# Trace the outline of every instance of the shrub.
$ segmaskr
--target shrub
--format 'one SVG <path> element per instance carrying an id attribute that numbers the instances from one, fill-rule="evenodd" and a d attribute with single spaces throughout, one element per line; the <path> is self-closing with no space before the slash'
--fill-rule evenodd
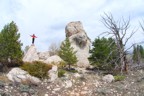
<path id="1" fill-rule="evenodd" d="M 31 63 L 27 62 L 23 64 L 21 68 L 26 71 L 31 75 L 37 77 L 41 79 L 48 77 L 48 72 L 52 67 L 52 65 L 49 65 L 39 61 L 35 61 Z"/>
<path id="2" fill-rule="evenodd" d="M 58 72 L 58 77 L 63 77 L 66 71 L 62 69 L 59 69 Z"/>
<path id="3" fill-rule="evenodd" d="M 115 76 L 114 77 L 115 81 L 120 81 L 125 79 L 125 76 L 121 75 L 117 75 Z"/>

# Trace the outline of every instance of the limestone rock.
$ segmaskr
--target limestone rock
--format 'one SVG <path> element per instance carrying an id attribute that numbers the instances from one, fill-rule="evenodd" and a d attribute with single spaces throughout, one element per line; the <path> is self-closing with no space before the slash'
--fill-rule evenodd
<path id="1" fill-rule="evenodd" d="M 72 81 L 71 80 L 67 80 L 66 82 L 65 80 L 65 88 L 68 88 L 72 87 Z"/>
<path id="2" fill-rule="evenodd" d="M 33 84 L 37 84 L 41 82 L 38 78 L 35 77 L 28 74 L 29 73 L 19 68 L 13 68 L 7 75 L 8 79 L 14 82 L 20 82 L 27 81 L 33 83 Z"/>
<path id="3" fill-rule="evenodd" d="M 108 83 L 112 83 L 110 82 L 114 81 L 114 76 L 110 74 L 106 75 L 101 79 L 104 81 Z"/>
<path id="4" fill-rule="evenodd" d="M 89 66 L 89 60 L 88 62 L 89 52 L 91 42 L 84 29 L 81 22 L 79 21 L 75 21 L 77 22 L 72 22 L 68 23 L 65 29 L 66 36 L 68 37 L 71 43 L 71 45 L 74 49 L 75 52 L 76 50 L 76 55 L 78 60 L 77 64 L 79 67 L 83 67 L 85 68 Z"/>
<path id="5" fill-rule="evenodd" d="M 58 64 L 62 61 L 63 61 L 59 56 L 55 55 L 53 56 L 52 56 L 48 58 L 46 58 L 48 59 L 43 62 L 50 64 L 52 63 L 57 64 Z"/>
<path id="6" fill-rule="evenodd" d="M 37 53 L 40 61 L 41 59 L 42 61 L 47 60 L 50 56 L 48 51 L 44 52 L 39 52 Z"/>
<path id="7" fill-rule="evenodd" d="M 29 62 L 38 61 L 39 59 L 39 57 L 37 53 L 36 47 L 34 45 L 30 46 L 30 47 L 27 52 L 23 58 L 24 63 L 25 62 Z"/>
<path id="8" fill-rule="evenodd" d="M 50 79 L 50 81 L 53 81 L 58 78 L 58 67 L 54 65 L 51 70 L 48 71 Z"/>

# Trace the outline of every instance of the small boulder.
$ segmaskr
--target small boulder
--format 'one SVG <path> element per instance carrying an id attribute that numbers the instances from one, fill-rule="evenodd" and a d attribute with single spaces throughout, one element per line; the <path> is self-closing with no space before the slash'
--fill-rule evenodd
<path id="1" fill-rule="evenodd" d="M 101 79 L 104 81 L 108 83 L 112 83 L 110 82 L 114 81 L 114 76 L 110 74 L 106 75 Z"/>
<path id="2" fill-rule="evenodd" d="M 66 82 L 65 80 L 65 88 L 68 88 L 72 87 L 72 81 L 71 80 L 67 80 Z"/>
<path id="3" fill-rule="evenodd" d="M 54 65 L 51 70 L 48 71 L 50 79 L 50 81 L 53 81 L 58 78 L 58 67 Z"/>

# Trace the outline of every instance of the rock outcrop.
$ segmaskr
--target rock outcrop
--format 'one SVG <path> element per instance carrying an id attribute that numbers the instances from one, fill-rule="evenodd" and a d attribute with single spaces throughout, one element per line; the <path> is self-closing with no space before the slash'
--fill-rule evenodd
<path id="1" fill-rule="evenodd" d="M 41 81 L 37 78 L 28 74 L 29 73 L 19 68 L 13 68 L 7 75 L 8 79 L 14 82 L 20 82 L 18 83 L 25 82 L 31 82 L 33 84 L 39 84 Z"/>
<path id="2" fill-rule="evenodd" d="M 23 56 L 23 61 L 26 62 L 38 61 L 39 59 L 39 57 L 35 46 L 30 46 L 30 47 L 24 57 Z"/>
<path id="3" fill-rule="evenodd" d="M 76 52 L 76 54 L 78 61 L 77 63 L 78 67 L 83 67 L 85 68 L 89 66 L 89 60 L 88 62 L 89 52 L 91 42 L 84 29 L 81 22 L 79 21 L 75 21 L 77 22 L 72 22 L 68 23 L 65 29 L 66 37 L 68 37 L 71 43 L 71 45 L 74 49 Z"/>
<path id="4" fill-rule="evenodd" d="M 24 62 L 28 62 L 39 61 L 45 62 L 50 56 L 48 51 L 44 52 L 37 52 L 37 50 L 35 46 L 33 45 L 31 46 L 30 46 L 26 54 L 24 55 L 23 60 Z"/>
<path id="5" fill-rule="evenodd" d="M 39 52 L 37 53 L 40 61 L 41 59 L 42 61 L 47 60 L 50 56 L 48 51 L 44 52 Z"/>

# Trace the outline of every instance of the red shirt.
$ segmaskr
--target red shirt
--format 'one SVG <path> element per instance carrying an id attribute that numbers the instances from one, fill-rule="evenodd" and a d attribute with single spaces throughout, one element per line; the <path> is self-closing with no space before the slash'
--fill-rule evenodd
<path id="1" fill-rule="evenodd" d="M 30 35 L 32 38 L 38 38 L 34 35 L 36 34 Z"/>

